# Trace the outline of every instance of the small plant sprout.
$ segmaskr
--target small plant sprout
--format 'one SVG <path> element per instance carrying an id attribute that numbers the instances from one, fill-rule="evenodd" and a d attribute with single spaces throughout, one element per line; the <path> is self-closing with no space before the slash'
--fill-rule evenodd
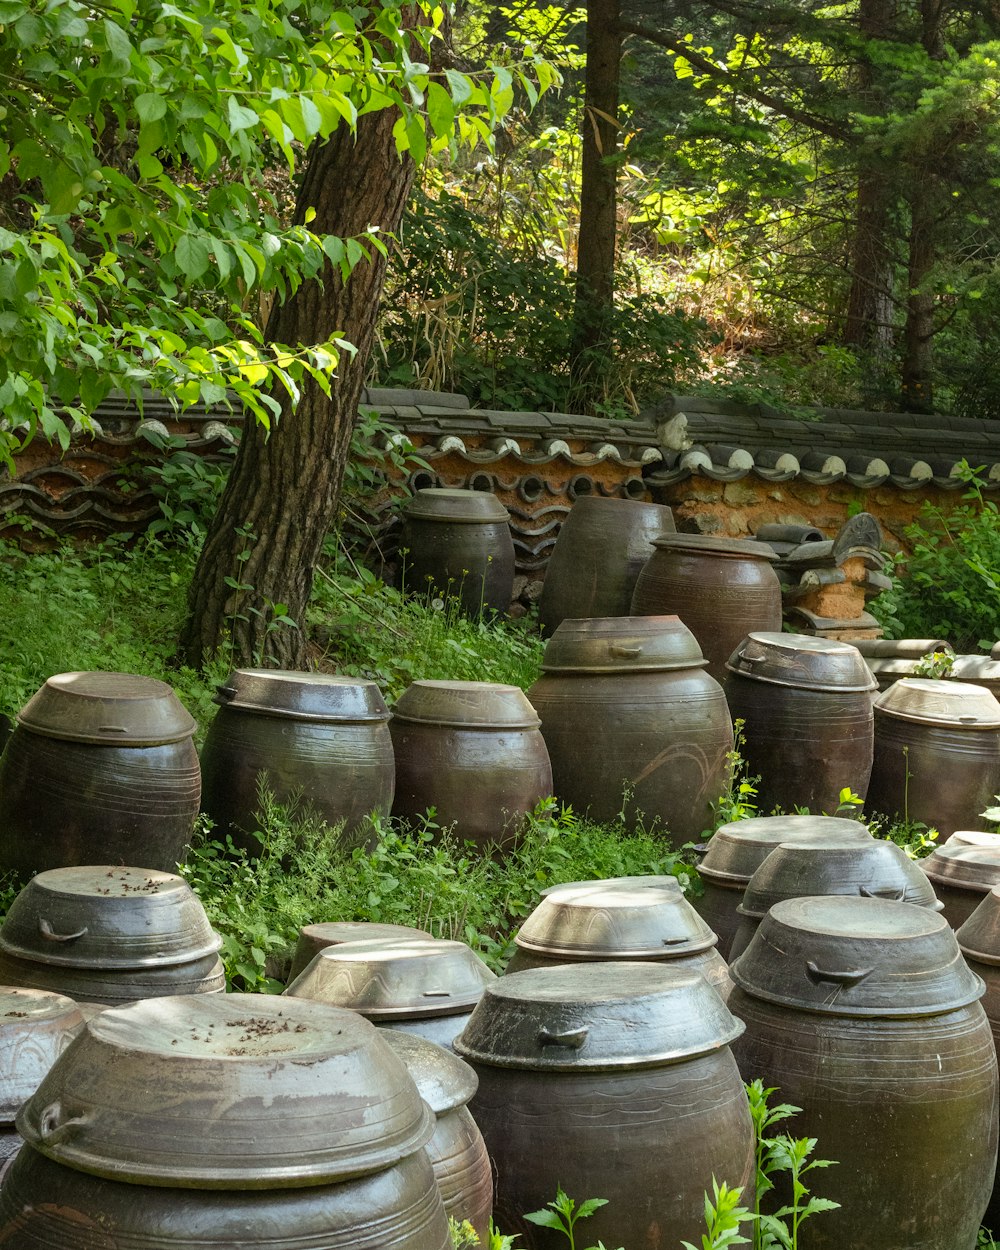
<path id="1" fill-rule="evenodd" d="M 569 1250 L 606 1250 L 602 1242 L 586 1248 L 576 1246 L 576 1226 L 578 1222 L 591 1216 L 594 1212 L 607 1204 L 607 1199 L 593 1198 L 582 1201 L 578 1207 L 575 1200 L 568 1197 L 561 1187 L 557 1191 L 556 1198 L 540 1211 L 525 1214 L 524 1218 L 534 1224 L 552 1229 L 562 1234 L 568 1243 Z"/>
<path id="2" fill-rule="evenodd" d="M 838 816 L 854 811 L 862 807 L 865 800 L 857 794 L 849 787 L 843 787 L 839 792 L 839 798 L 838 805 L 834 814 Z"/>
<path id="3" fill-rule="evenodd" d="M 706 1192 L 705 1199 L 705 1215 L 706 1233 L 701 1236 L 700 1248 L 687 1241 L 682 1242 L 683 1250 L 724 1250 L 728 1247 L 750 1243 L 751 1239 L 742 1235 L 741 1226 L 755 1218 L 747 1208 L 740 1205 L 743 1192 L 741 1187 L 731 1188 L 724 1182 L 720 1185 L 713 1175 L 711 1199 Z"/>

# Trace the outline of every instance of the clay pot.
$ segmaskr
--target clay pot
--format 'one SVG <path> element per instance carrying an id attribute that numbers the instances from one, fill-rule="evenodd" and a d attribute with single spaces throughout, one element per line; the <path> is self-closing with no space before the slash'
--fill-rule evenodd
<path id="1" fill-rule="evenodd" d="M 351 942 L 374 940 L 405 940 L 411 938 L 428 938 L 433 935 L 425 931 L 408 926 L 367 922 L 350 921 L 346 922 L 319 923 L 301 927 L 297 944 L 287 978 L 289 984 L 302 973 L 320 951 L 328 947 Z"/>
<path id="2" fill-rule="evenodd" d="M 987 690 L 961 682 L 903 678 L 875 699 L 874 761 L 865 810 L 880 813 L 890 818 L 903 815 L 949 834 L 957 828 L 974 828 L 1000 788 L 1000 704 Z"/>
<path id="3" fill-rule="evenodd" d="M 865 844 L 873 840 L 867 828 L 859 822 L 841 818 L 817 816 L 779 816 L 752 818 L 720 826 L 709 842 L 698 869 L 704 893 L 691 899 L 693 906 L 719 938 L 719 953 L 728 960 L 740 920 L 738 913 L 747 885 L 755 872 L 774 849 L 784 843 L 822 847 L 843 841 L 845 837 Z"/>
<path id="4" fill-rule="evenodd" d="M 741 642 L 727 662 L 726 695 L 732 716 L 744 722 L 744 740 L 741 750 L 750 775 L 759 776 L 756 801 L 760 810 L 805 808 L 813 812 L 832 814 L 839 808 L 841 789 L 848 787 L 863 799 L 867 792 L 873 759 L 873 716 L 871 695 L 878 687 L 860 653 L 848 644 L 805 635 L 754 632 Z"/>
<path id="5" fill-rule="evenodd" d="M 984 898 L 1000 881 L 1000 838 L 996 845 L 979 843 L 956 843 L 950 838 L 945 844 L 936 848 L 931 855 L 920 861 L 919 865 L 932 884 L 943 905 L 945 919 L 956 930 L 962 927 L 981 904 Z M 983 834 L 984 838 L 997 836 Z"/>
<path id="6" fill-rule="evenodd" d="M 519 687 L 482 682 L 416 681 L 405 691 L 394 707 L 391 734 L 395 754 L 397 783 L 393 815 L 415 821 L 433 806 L 439 827 L 451 827 L 456 838 L 473 841 L 481 851 L 515 843 L 525 815 L 553 791 L 551 767 L 535 710 Z"/>
<path id="7" fill-rule="evenodd" d="M 418 595 L 435 595 L 458 602 L 462 611 L 474 618 L 484 613 L 505 613 L 511 603 L 514 574 L 514 551 L 507 510 L 492 493 L 448 488 L 419 489 L 403 506 L 403 522 L 399 543 L 402 585 L 407 592 Z"/>
<path id="8" fill-rule="evenodd" d="M 653 541 L 661 534 L 675 532 L 673 516 L 669 507 L 639 501 L 588 495 L 577 498 L 562 525 L 547 564 L 539 606 L 539 619 L 543 632 L 551 635 L 564 619 L 628 616 L 635 584 L 642 567 L 653 552 Z"/>
<path id="9" fill-rule="evenodd" d="M 347 847 L 362 843 L 371 835 L 367 818 L 374 812 L 387 817 L 392 805 L 395 773 L 388 710 L 376 682 L 323 674 L 276 670 L 234 670 L 215 696 L 220 709 L 209 727 L 202 752 L 203 808 L 216 824 L 215 836 L 231 835 L 235 844 L 254 854 L 259 851 L 259 786 L 263 780 L 279 802 L 299 801 L 332 827 Z"/>
<path id="10" fill-rule="evenodd" d="M 724 683 L 726 661 L 747 634 L 754 631 L 781 631 L 781 585 L 772 566 L 778 556 L 765 543 L 677 533 L 656 539 L 654 552 L 638 577 L 631 607 L 632 615 L 676 614 L 693 633 L 706 658 L 709 675 Z"/>
<path id="11" fill-rule="evenodd" d="M 704 978 L 664 964 L 598 962 L 520 972 L 491 983 L 455 1047 L 476 1069 L 481 1085 L 470 1106 L 485 1139 L 496 1173 L 495 1220 L 500 1228 L 520 1236 L 528 1250 L 559 1250 L 562 1236 L 524 1221 L 523 1214 L 546 1206 L 560 1186 L 570 1195 L 604 1196 L 609 1202 L 586 1221 L 587 1244 L 672 1247 L 703 1232 L 704 1196 L 714 1177 L 728 1177 L 733 1185 L 747 1184 L 753 1171 L 753 1136 L 745 1096 L 728 1046 L 742 1029 Z"/>
<path id="12" fill-rule="evenodd" d="M 835 1167 L 813 1174 L 815 1192 L 842 1205 L 806 1223 L 799 1244 L 811 1250 L 874 1247 L 885 1250 L 973 1250 L 992 1187 L 997 1154 L 998 1108 L 996 1056 L 989 1025 L 979 1001 L 984 983 L 967 968 L 944 918 L 925 908 L 873 899 L 840 897 L 797 899 L 776 903 L 731 971 L 735 985 L 728 1005 L 747 1027 L 733 1048 L 743 1076 L 780 1089 L 780 1099 L 802 1109 L 785 1131 L 818 1138 L 817 1157 L 838 1161 Z"/>
<path id="13" fill-rule="evenodd" d="M 676 847 L 693 838 L 711 823 L 711 806 L 725 789 L 733 740 L 732 723 L 721 686 L 704 672 L 704 661 L 693 635 L 675 616 L 613 618 L 563 622 L 545 647 L 541 677 L 527 693 L 539 715 L 552 766 L 555 794 L 578 812 L 600 822 L 614 821 L 623 812 L 627 826 L 656 822 Z"/>
<path id="14" fill-rule="evenodd" d="M 147 865 L 157 870 L 172 871 L 183 858 L 199 810 L 200 772 L 193 737 L 196 725 L 167 684 L 153 679 L 121 673 L 77 672 L 50 677 L 18 714 L 17 725 L 0 759 L 0 873 L 11 872 L 23 880 L 42 870 L 97 862 Z"/>

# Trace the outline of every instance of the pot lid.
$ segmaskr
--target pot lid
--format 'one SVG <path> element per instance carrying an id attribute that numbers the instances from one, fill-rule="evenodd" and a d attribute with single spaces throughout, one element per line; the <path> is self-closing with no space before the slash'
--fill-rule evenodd
<path id="1" fill-rule="evenodd" d="M 540 897 L 546 897 L 560 891 L 600 885 L 612 887 L 625 886 L 631 888 L 646 888 L 666 890 L 676 893 L 683 893 L 681 885 L 677 878 L 671 875 L 643 875 L 639 876 L 626 876 L 610 878 L 592 879 L 554 884 L 539 891 Z"/>
<path id="2" fill-rule="evenodd" d="M 985 895 L 982 901 L 956 933 L 958 943 L 965 956 L 989 964 L 1000 964 L 1000 885 L 991 888 Z"/>
<path id="3" fill-rule="evenodd" d="M 788 1007 L 822 1014 L 895 1017 L 938 1014 L 955 1010 L 980 998 L 985 985 L 966 965 L 952 931 L 941 915 L 928 908 L 878 899 L 843 897 L 797 898 L 779 902 L 765 915 L 745 951 L 731 965 L 732 980 L 749 995 Z"/>
<path id="4" fill-rule="evenodd" d="M 1000 728 L 1000 704 L 989 691 L 976 685 L 949 680 L 937 680 L 918 678 L 902 678 L 894 683 L 873 701 L 876 712 L 899 719 L 945 727 L 984 730 Z"/>
<path id="5" fill-rule="evenodd" d="M 977 830 L 956 830 L 943 840 L 939 845 L 944 846 L 958 846 L 962 845 L 988 847 L 1000 847 L 1000 834 Z"/>
<path id="6" fill-rule="evenodd" d="M 345 943 L 321 950 L 302 974 L 287 987 L 285 995 L 306 998 L 354 1010 L 373 1020 L 400 1018 L 420 1018 L 467 1013 L 479 1000 L 485 987 L 497 979 L 487 965 L 463 942 L 426 938 Z"/>
<path id="7" fill-rule="evenodd" d="M 388 721 L 389 713 L 379 687 L 374 681 L 310 672 L 258 669 L 238 669 L 231 672 L 225 684 L 218 687 L 214 701 L 219 705 L 259 714 L 314 721 L 353 722 Z"/>
<path id="8" fill-rule="evenodd" d="M 598 881 L 554 890 L 545 895 L 523 924 L 515 940 L 519 948 L 547 955 L 600 960 L 633 959 L 659 960 L 688 955 L 717 945 L 717 936 L 683 896 L 679 889 Z"/>
<path id="9" fill-rule="evenodd" d="M 262 995 L 229 994 L 149 1000 L 105 1011 L 90 1019 L 17 1117 L 18 1131 L 37 1151 L 74 1169 L 120 1181 L 191 1188 L 269 1189 L 324 1184 L 384 1169 L 423 1146 L 433 1131 L 433 1120 L 404 1065 L 374 1027 L 357 1014 L 318 1003 Z"/>
<path id="10" fill-rule="evenodd" d="M 775 904 L 786 899 L 808 896 L 842 895 L 887 899 L 940 910 L 941 906 L 926 876 L 900 846 L 888 841 L 875 839 L 859 844 L 858 839 L 832 840 L 822 846 L 811 844 L 782 844 L 771 851 L 749 881 L 739 913 L 760 918 Z"/>
<path id="11" fill-rule="evenodd" d="M 533 969 L 512 974 L 490 984 L 453 1047 L 463 1057 L 489 1066 L 538 1070 L 602 1070 L 653 1067 L 694 1057 L 725 1047 L 745 1030 L 743 1025 L 728 1010 L 718 993 L 701 975 L 663 963 L 598 962 Z"/>
<path id="12" fill-rule="evenodd" d="M 413 1033 L 395 1029 L 381 1030 L 381 1035 L 404 1064 L 415 1083 L 422 1099 L 438 1117 L 467 1104 L 476 1092 L 479 1082 L 477 1074 L 471 1066 L 451 1051 L 436 1043 Z"/>
<path id="13" fill-rule="evenodd" d="M 949 840 L 918 863 L 930 880 L 936 884 L 985 893 L 1000 882 L 1000 845 L 956 844 Z"/>
<path id="14" fill-rule="evenodd" d="M 751 633 L 739 644 L 725 665 L 729 672 L 754 680 L 782 686 L 833 692 L 872 691 L 877 689 L 877 683 L 860 653 L 849 644 L 814 636 L 761 631 Z"/>
<path id="15" fill-rule="evenodd" d="M 698 873 L 713 881 L 724 883 L 746 884 L 774 847 L 786 842 L 823 847 L 834 841 L 841 842 L 846 838 L 862 843 L 873 840 L 867 828 L 860 822 L 844 818 L 807 815 L 784 815 L 752 818 L 720 826 L 708 843 L 708 848 L 698 868 Z"/>
<path id="16" fill-rule="evenodd" d="M 541 721 L 520 687 L 487 682 L 420 680 L 412 683 L 402 694 L 393 709 L 393 718 L 400 721 L 470 729 L 537 728 Z"/>
<path id="17" fill-rule="evenodd" d="M 216 953 L 222 939 L 213 931 L 202 904 L 186 881 L 178 875 L 147 869 L 104 865 L 61 868 L 39 873 L 29 881 L 14 900 L 0 929 L 0 951 L 35 963 L 90 969 L 133 969 L 178 965 Z"/>
<path id="18" fill-rule="evenodd" d="M 771 546 L 765 543 L 752 540 L 740 540 L 706 535 L 684 534 L 664 534 L 654 540 L 653 544 L 657 549 L 676 550 L 701 554 L 711 554 L 727 557 L 738 557 L 763 560 L 773 563 L 780 559 Z"/>
<path id="19" fill-rule="evenodd" d="M 676 615 L 638 616 L 563 620 L 546 643 L 541 667 L 544 673 L 606 673 L 663 671 L 704 667 L 707 662 L 695 637 Z"/>
<path id="20" fill-rule="evenodd" d="M 418 491 L 402 504 L 402 510 L 407 518 L 454 523 L 495 523 L 499 521 L 508 522 L 510 518 L 509 513 L 492 492 L 449 488 L 425 488 Z"/>
<path id="21" fill-rule="evenodd" d="M 55 1061 L 84 1025 L 84 1015 L 72 999 L 59 994 L 34 989 L 0 987 L 0 1124 L 11 1125 L 19 1108 L 35 1091 Z"/>
<path id="22" fill-rule="evenodd" d="M 197 725 L 168 684 L 152 678 L 117 672 L 69 672 L 50 677 L 28 701 L 17 715 L 18 724 L 32 732 L 59 739 L 94 744 L 137 746 L 160 745 L 180 741 L 193 735 Z"/>
<path id="23" fill-rule="evenodd" d="M 410 926 L 356 921 L 321 923 L 301 926 L 288 978 L 289 983 L 304 970 L 319 951 L 327 947 L 356 941 L 389 939 L 398 940 L 413 937 L 431 937 L 427 932 Z"/>

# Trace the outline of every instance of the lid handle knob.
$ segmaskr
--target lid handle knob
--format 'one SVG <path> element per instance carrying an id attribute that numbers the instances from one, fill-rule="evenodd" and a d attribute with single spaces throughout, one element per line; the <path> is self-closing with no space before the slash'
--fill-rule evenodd
<path id="1" fill-rule="evenodd" d="M 860 895 L 863 897 L 902 902 L 905 898 L 906 891 L 904 887 L 896 889 L 888 888 L 880 890 L 870 890 L 862 884 L 860 887 Z"/>
<path id="2" fill-rule="evenodd" d="M 541 1046 L 559 1046 L 579 1050 L 585 1042 L 589 1032 L 588 1028 L 584 1027 L 575 1030 L 553 1031 L 544 1028 L 539 1032 L 538 1041 Z"/>
<path id="3" fill-rule="evenodd" d="M 74 1128 L 88 1125 L 89 1119 L 86 1115 L 63 1119 L 63 1107 L 59 1101 L 55 1101 L 44 1108 L 39 1118 L 39 1136 L 44 1143 L 53 1143 L 58 1141 Z"/>
<path id="4" fill-rule="evenodd" d="M 642 645 L 628 645 L 620 643 L 611 643 L 609 646 L 609 652 L 613 657 L 632 659 L 641 657 L 642 652 Z"/>
<path id="5" fill-rule="evenodd" d="M 813 960 L 808 960 L 805 965 L 808 978 L 816 984 L 827 982 L 849 988 L 858 984 L 873 972 L 873 968 L 853 970 L 822 970 Z"/>
<path id="6" fill-rule="evenodd" d="M 88 934 L 87 926 L 74 933 L 66 934 L 59 934 L 55 932 L 50 922 L 44 918 L 39 918 L 38 925 L 41 937 L 47 941 L 59 943 L 68 943 L 79 939 Z"/>

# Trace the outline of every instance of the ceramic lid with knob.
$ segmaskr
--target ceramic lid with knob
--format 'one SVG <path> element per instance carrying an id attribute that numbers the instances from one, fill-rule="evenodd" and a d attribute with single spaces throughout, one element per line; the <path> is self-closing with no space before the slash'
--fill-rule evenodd
<path id="1" fill-rule="evenodd" d="M 921 868 L 932 882 L 945 886 L 985 893 L 1000 883 L 1000 844 L 954 843 L 950 840 L 938 847 L 928 857 L 918 862 Z"/>
<path id="2" fill-rule="evenodd" d="M 230 674 L 224 685 L 218 687 L 214 701 L 221 706 L 257 714 L 313 721 L 349 722 L 388 721 L 389 713 L 378 685 L 373 681 L 321 673 L 263 669 L 237 669 Z"/>
<path id="3" fill-rule="evenodd" d="M 699 874 L 722 884 L 746 884 L 774 848 L 785 842 L 821 847 L 848 839 L 863 843 L 873 840 L 869 830 L 860 822 L 844 818 L 807 815 L 757 817 L 722 825 L 711 838 L 698 870 Z"/>
<path id="4" fill-rule="evenodd" d="M 875 712 L 898 719 L 944 727 L 986 730 L 1000 728 L 1000 704 L 994 696 L 983 687 L 951 680 L 937 680 L 917 678 L 904 678 L 897 681 L 874 700 Z"/>
<path id="5" fill-rule="evenodd" d="M 259 995 L 231 994 L 150 1000 L 102 1012 L 87 1023 L 16 1118 L 18 1131 L 35 1150 L 70 1168 L 119 1181 L 194 1189 L 271 1189 L 326 1184 L 382 1170 L 422 1147 L 433 1133 L 434 1119 L 401 1060 L 372 1025 L 355 1013 L 312 1002 Z"/>
<path id="6" fill-rule="evenodd" d="M 665 534 L 654 540 L 654 547 L 661 550 L 675 550 L 700 554 L 711 554 L 726 557 L 739 557 L 763 560 L 773 563 L 780 559 L 772 547 L 765 543 L 752 540 L 729 539 L 715 536 L 688 534 Z"/>
<path id="7" fill-rule="evenodd" d="M 478 1002 L 485 988 L 498 978 L 465 943 L 428 937 L 347 943 L 322 950 L 299 977 L 288 986 L 285 995 L 311 999 L 352 1009 L 375 1021 L 450 1015 L 466 1013 Z"/>
<path id="8" fill-rule="evenodd" d="M 741 915 L 760 918 L 775 904 L 786 899 L 806 896 L 843 895 L 903 902 L 938 910 L 943 909 L 927 877 L 900 846 L 878 838 L 860 843 L 853 839 L 845 841 L 832 840 L 823 846 L 790 843 L 780 845 L 768 854 L 747 885 L 743 901 L 737 909 Z"/>
<path id="9" fill-rule="evenodd" d="M 28 988 L 0 987 L 0 1125 L 12 1124 L 18 1110 L 35 1091 L 54 1063 L 84 1025 L 84 1014 L 72 999 L 59 994 Z"/>
<path id="10" fill-rule="evenodd" d="M 564 956 L 576 959 L 667 959 L 706 950 L 717 944 L 717 936 L 676 888 L 658 888 L 645 884 L 599 881 L 550 890 L 524 922 L 515 938 L 519 948 L 550 956 Z"/>
<path id="11" fill-rule="evenodd" d="M 39 964 L 97 970 L 156 968 L 181 964 L 217 953 L 222 939 L 213 931 L 202 903 L 185 880 L 178 875 L 142 868 L 101 865 L 54 869 L 35 875 L 15 898 L 0 929 L 0 952 Z"/>
<path id="12" fill-rule="evenodd" d="M 745 1027 L 729 1011 L 715 989 L 701 975 L 664 963 L 595 962 L 534 969 L 511 974 L 491 984 L 453 1045 L 458 1054 L 471 1061 L 495 1067 L 553 1071 L 638 1069 L 689 1059 L 721 1049 L 742 1033 Z"/>
<path id="13" fill-rule="evenodd" d="M 991 888 L 984 897 L 982 901 L 956 933 L 956 939 L 966 957 L 990 964 L 1000 965 L 1000 885 Z"/>
<path id="14" fill-rule="evenodd" d="M 401 506 L 406 518 L 457 523 L 484 523 L 509 522 L 510 514 L 492 492 L 449 488 L 436 488 L 432 487 L 419 490 Z"/>
<path id="15" fill-rule="evenodd" d="M 968 1005 L 982 996 L 985 983 L 967 967 L 952 931 L 942 916 L 929 908 L 878 899 L 830 896 L 797 898 L 779 902 L 765 915 L 745 951 L 733 963 L 729 972 L 736 985 L 751 996 L 787 1007 L 822 1014 L 864 1017 L 894 1017 L 940 1014 Z"/>
<path id="16" fill-rule="evenodd" d="M 414 937 L 431 938 L 431 933 L 409 926 L 359 921 L 344 921 L 312 924 L 301 927 L 288 977 L 289 982 L 293 981 L 308 965 L 319 952 L 327 947 L 352 942 L 372 940 L 400 940 Z"/>
<path id="17" fill-rule="evenodd" d="M 726 663 L 726 671 L 758 681 L 775 685 L 829 692 L 857 692 L 877 690 L 877 683 L 860 653 L 852 645 L 814 636 L 760 631 L 750 633 L 739 645 Z"/>
<path id="18" fill-rule="evenodd" d="M 126 747 L 165 745 L 189 738 L 195 733 L 196 723 L 167 683 L 151 678 L 123 672 L 65 672 L 49 678 L 22 708 L 17 717 L 18 725 L 34 733 L 62 740 Z"/>
<path id="19" fill-rule="evenodd" d="M 541 667 L 544 673 L 604 673 L 665 671 L 703 667 L 707 662 L 694 635 L 676 615 L 574 619 L 563 620 L 546 644 Z"/>
<path id="20" fill-rule="evenodd" d="M 463 681 L 419 680 L 413 682 L 400 696 L 393 709 L 393 720 L 455 728 L 537 728 L 540 724 L 540 719 L 523 691 L 517 686 L 485 682 Z"/>

